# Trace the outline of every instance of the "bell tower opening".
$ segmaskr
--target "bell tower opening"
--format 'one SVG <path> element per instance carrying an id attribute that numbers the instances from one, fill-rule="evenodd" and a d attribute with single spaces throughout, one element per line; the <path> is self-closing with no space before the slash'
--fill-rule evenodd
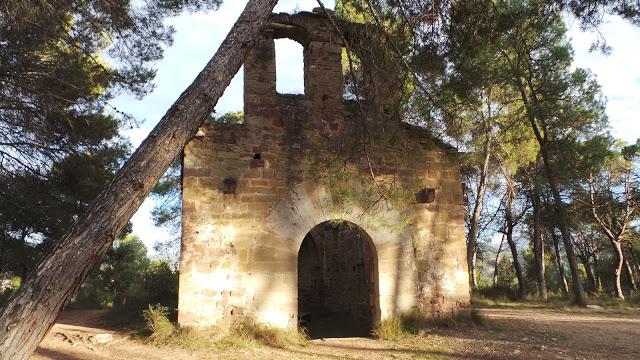
<path id="1" fill-rule="evenodd" d="M 354 224 L 343 221 L 328 221 L 315 226 L 305 237 L 300 247 L 298 255 L 298 314 L 299 326 L 305 328 L 311 338 L 350 337 L 370 337 L 375 323 L 379 317 L 379 302 L 377 257 L 374 245 L 369 236 L 361 229 Z"/>

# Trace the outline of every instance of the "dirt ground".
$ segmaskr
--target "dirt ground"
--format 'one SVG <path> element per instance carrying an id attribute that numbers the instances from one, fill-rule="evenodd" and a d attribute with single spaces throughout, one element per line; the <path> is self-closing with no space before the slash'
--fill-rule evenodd
<path id="1" fill-rule="evenodd" d="M 481 309 L 481 314 L 485 320 L 484 326 L 468 325 L 428 331 L 423 337 L 414 337 L 397 342 L 384 341 L 362 338 L 313 340 L 309 346 L 278 349 L 263 347 L 240 349 L 197 351 L 151 346 L 124 332 L 107 328 L 102 319 L 103 311 L 70 311 L 63 314 L 31 359 L 35 360 L 54 359 L 78 360 L 129 359 L 179 360 L 184 359 L 346 359 L 528 359 L 640 359 L 640 311 L 614 312 L 599 310 L 559 310 L 512 308 L 502 309 Z M 108 342 L 101 344 L 96 340 L 106 336 L 101 334 L 112 335 Z"/>

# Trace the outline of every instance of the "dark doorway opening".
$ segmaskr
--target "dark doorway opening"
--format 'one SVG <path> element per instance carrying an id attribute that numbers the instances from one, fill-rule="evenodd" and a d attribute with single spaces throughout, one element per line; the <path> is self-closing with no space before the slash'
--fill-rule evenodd
<path id="1" fill-rule="evenodd" d="M 373 243 L 368 235 L 361 229 L 352 223 L 341 221 L 331 221 L 319 224 L 307 234 L 301 245 L 298 256 L 298 310 L 300 327 L 305 328 L 311 338 L 348 337 L 370 337 L 375 323 L 379 317 L 379 301 L 377 263 L 377 257 Z"/>

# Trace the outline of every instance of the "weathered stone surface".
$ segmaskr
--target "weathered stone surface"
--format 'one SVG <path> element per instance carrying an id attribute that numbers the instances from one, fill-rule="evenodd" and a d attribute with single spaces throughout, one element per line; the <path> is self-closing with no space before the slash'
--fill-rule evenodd
<path id="1" fill-rule="evenodd" d="M 226 324 L 236 318 L 248 316 L 279 327 L 295 327 L 298 323 L 298 253 L 303 240 L 318 224 L 338 220 L 353 224 L 370 238 L 374 262 L 370 265 L 373 314 L 377 320 L 416 310 L 438 317 L 450 316 L 469 307 L 469 292 L 465 261 L 464 215 L 459 161 L 455 152 L 419 128 L 410 126 L 383 114 L 386 106 L 384 77 L 370 75 L 373 86 L 360 105 L 351 100 L 343 100 L 342 40 L 323 15 L 311 13 L 301 13 L 296 15 L 280 14 L 273 16 L 272 22 L 288 25 L 267 31 L 245 63 L 245 118 L 243 124 L 207 124 L 184 149 L 183 224 L 179 302 L 179 322 L 183 325 L 203 326 Z M 425 188 L 435 189 L 434 202 L 420 203 L 411 198 L 392 207 L 379 207 L 373 212 L 357 204 L 339 201 L 339 185 L 317 175 L 327 171 L 335 154 L 346 157 L 361 150 L 352 144 L 361 136 L 362 106 L 373 109 L 376 133 L 372 131 L 371 168 L 350 162 L 344 170 L 358 173 L 363 184 L 371 182 L 370 171 L 374 171 L 377 181 L 414 194 Z M 290 37 L 304 45 L 305 95 L 277 95 L 274 38 Z M 233 194 L 225 193 L 224 180 L 230 177 L 238 180 Z M 333 288 L 345 297 L 349 285 Z M 299 267 L 308 272 L 318 268 L 314 266 Z M 336 260 L 346 269 L 346 258 Z M 394 143 L 392 150 L 384 144 Z M 359 279 L 354 275 L 345 279 Z"/>

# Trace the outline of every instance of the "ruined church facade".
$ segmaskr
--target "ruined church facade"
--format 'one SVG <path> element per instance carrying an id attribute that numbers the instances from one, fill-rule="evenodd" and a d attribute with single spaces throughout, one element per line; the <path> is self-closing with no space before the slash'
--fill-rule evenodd
<path id="1" fill-rule="evenodd" d="M 276 14 L 244 64 L 244 120 L 242 124 L 206 123 L 185 147 L 183 160 L 182 237 L 179 294 L 179 324 L 195 326 L 221 325 L 247 316 L 276 327 L 295 328 L 304 323 L 317 325 L 322 317 L 349 318 L 369 329 L 378 321 L 412 311 L 439 318 L 451 316 L 468 307 L 469 293 L 464 232 L 464 212 L 459 158 L 454 150 L 431 137 L 424 129 L 385 118 L 386 109 L 375 105 L 383 97 L 374 91 L 363 101 L 344 99 L 343 39 L 350 34 L 339 34 L 324 13 Z M 304 46 L 304 95 L 277 94 L 274 38 L 291 38 Z M 362 125 L 363 105 L 383 115 L 381 123 Z M 363 131 L 378 144 L 392 144 L 389 148 L 360 146 Z M 395 191 L 406 195 L 387 199 Z M 346 191 L 346 182 L 356 190 Z M 368 201 L 358 201 L 358 193 Z"/>

